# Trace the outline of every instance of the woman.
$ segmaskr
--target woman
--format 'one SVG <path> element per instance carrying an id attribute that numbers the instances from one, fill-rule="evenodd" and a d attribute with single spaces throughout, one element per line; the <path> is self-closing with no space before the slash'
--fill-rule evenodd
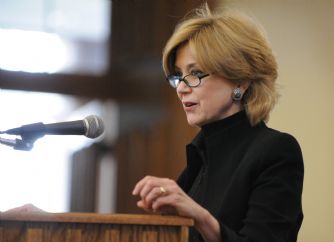
<path id="1" fill-rule="evenodd" d="M 140 199 L 137 205 L 147 211 L 160 213 L 171 212 L 194 219 L 194 229 L 190 229 L 190 241 L 221 241 L 225 242 L 248 241 L 264 242 L 287 241 L 296 241 L 303 217 L 301 202 L 303 179 L 303 160 L 300 148 L 297 142 L 291 135 L 268 128 L 265 124 L 278 96 L 275 86 L 277 75 L 277 65 L 267 41 L 257 26 L 248 18 L 236 13 L 213 14 L 207 6 L 196 10 L 196 15 L 180 23 L 166 45 L 163 54 L 163 67 L 170 85 L 175 88 L 184 110 L 189 124 L 200 127 L 200 131 L 191 144 L 187 145 L 187 166 L 176 182 L 170 179 L 148 176 L 137 182 L 132 195 L 139 195 Z"/>

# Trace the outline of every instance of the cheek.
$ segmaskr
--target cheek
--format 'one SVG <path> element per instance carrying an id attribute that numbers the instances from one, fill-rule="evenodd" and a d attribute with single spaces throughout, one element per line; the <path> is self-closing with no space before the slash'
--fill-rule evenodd
<path id="1" fill-rule="evenodd" d="M 200 100 L 207 106 L 218 106 L 222 103 L 226 101 L 228 97 L 228 94 L 226 90 L 222 90 L 220 87 L 220 89 L 212 90 L 213 91 L 208 91 L 202 94 Z"/>
<path id="2" fill-rule="evenodd" d="M 220 112 L 223 110 L 232 103 L 232 100 L 231 95 L 228 90 L 222 90 L 219 92 L 214 92 L 202 99 L 201 106 L 202 111 L 206 113 L 215 114 L 218 112 Z"/>

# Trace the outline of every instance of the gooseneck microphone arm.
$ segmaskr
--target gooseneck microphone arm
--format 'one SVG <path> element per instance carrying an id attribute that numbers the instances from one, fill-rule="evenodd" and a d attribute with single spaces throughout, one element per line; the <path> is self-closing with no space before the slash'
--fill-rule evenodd
<path id="1" fill-rule="evenodd" d="M 44 132 L 40 131 L 44 129 L 44 124 L 42 123 L 34 123 L 36 124 L 26 125 L 28 127 L 32 127 L 32 129 L 29 129 L 29 132 L 24 132 L 20 133 L 21 139 L 17 138 L 12 140 L 10 139 L 0 138 L 0 143 L 14 148 L 15 150 L 30 151 L 33 147 L 36 140 L 44 136 Z M 0 134 L 7 133 L 9 133 L 6 131 L 1 131 Z M 23 129 L 21 130 L 25 130 L 25 125 L 20 127 Z M 32 132 L 35 130 L 37 132 Z"/>
<path id="2" fill-rule="evenodd" d="M 34 141 L 36 140 L 24 140 L 16 138 L 15 140 L 8 139 L 2 138 L 0 136 L 0 144 L 3 144 L 12 147 L 17 150 L 30 151 L 33 147 Z"/>
<path id="3" fill-rule="evenodd" d="M 41 123 L 34 123 L 36 124 L 27 125 L 25 126 L 32 127 L 34 127 L 28 131 L 35 130 L 39 132 L 22 132 L 18 134 L 14 134 L 16 135 L 20 135 L 21 139 L 18 138 L 14 139 L 8 139 L 0 137 L 0 144 L 3 144 L 12 147 L 16 150 L 29 151 L 33 148 L 35 140 L 44 136 L 44 133 L 40 131 L 43 130 L 45 124 Z M 0 131 L 0 134 L 8 134 L 8 132 L 6 131 Z M 24 130 L 25 125 L 20 127 L 20 129 Z"/>

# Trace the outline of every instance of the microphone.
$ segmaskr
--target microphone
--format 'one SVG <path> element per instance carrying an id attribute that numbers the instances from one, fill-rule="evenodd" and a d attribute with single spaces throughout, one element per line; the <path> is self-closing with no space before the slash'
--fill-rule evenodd
<path id="1" fill-rule="evenodd" d="M 89 138 L 96 138 L 103 134 L 104 130 L 104 126 L 103 122 L 101 118 L 95 115 L 90 115 L 82 120 L 63 122 L 56 123 L 44 124 L 40 122 L 21 126 L 21 127 L 9 129 L 5 131 L 0 132 L 0 133 L 14 135 L 20 135 L 22 138 L 27 137 L 41 137 L 45 135 L 84 135 Z M 0 141 L 0 143 L 6 143 L 6 141 Z"/>

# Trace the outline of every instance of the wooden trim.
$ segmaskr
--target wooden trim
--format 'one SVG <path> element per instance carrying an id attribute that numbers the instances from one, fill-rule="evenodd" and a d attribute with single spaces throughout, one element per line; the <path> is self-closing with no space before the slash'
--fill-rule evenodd
<path id="1" fill-rule="evenodd" d="M 128 224 L 132 224 L 161 225 L 191 226 L 193 226 L 193 221 L 192 219 L 175 216 L 148 215 L 144 214 L 108 214 L 86 213 L 55 213 L 33 212 L 23 212 L 19 213 L 0 213 L 0 221 L 6 220 L 9 221 L 23 221 L 46 222 L 58 222 L 81 223 L 105 223 Z"/>

